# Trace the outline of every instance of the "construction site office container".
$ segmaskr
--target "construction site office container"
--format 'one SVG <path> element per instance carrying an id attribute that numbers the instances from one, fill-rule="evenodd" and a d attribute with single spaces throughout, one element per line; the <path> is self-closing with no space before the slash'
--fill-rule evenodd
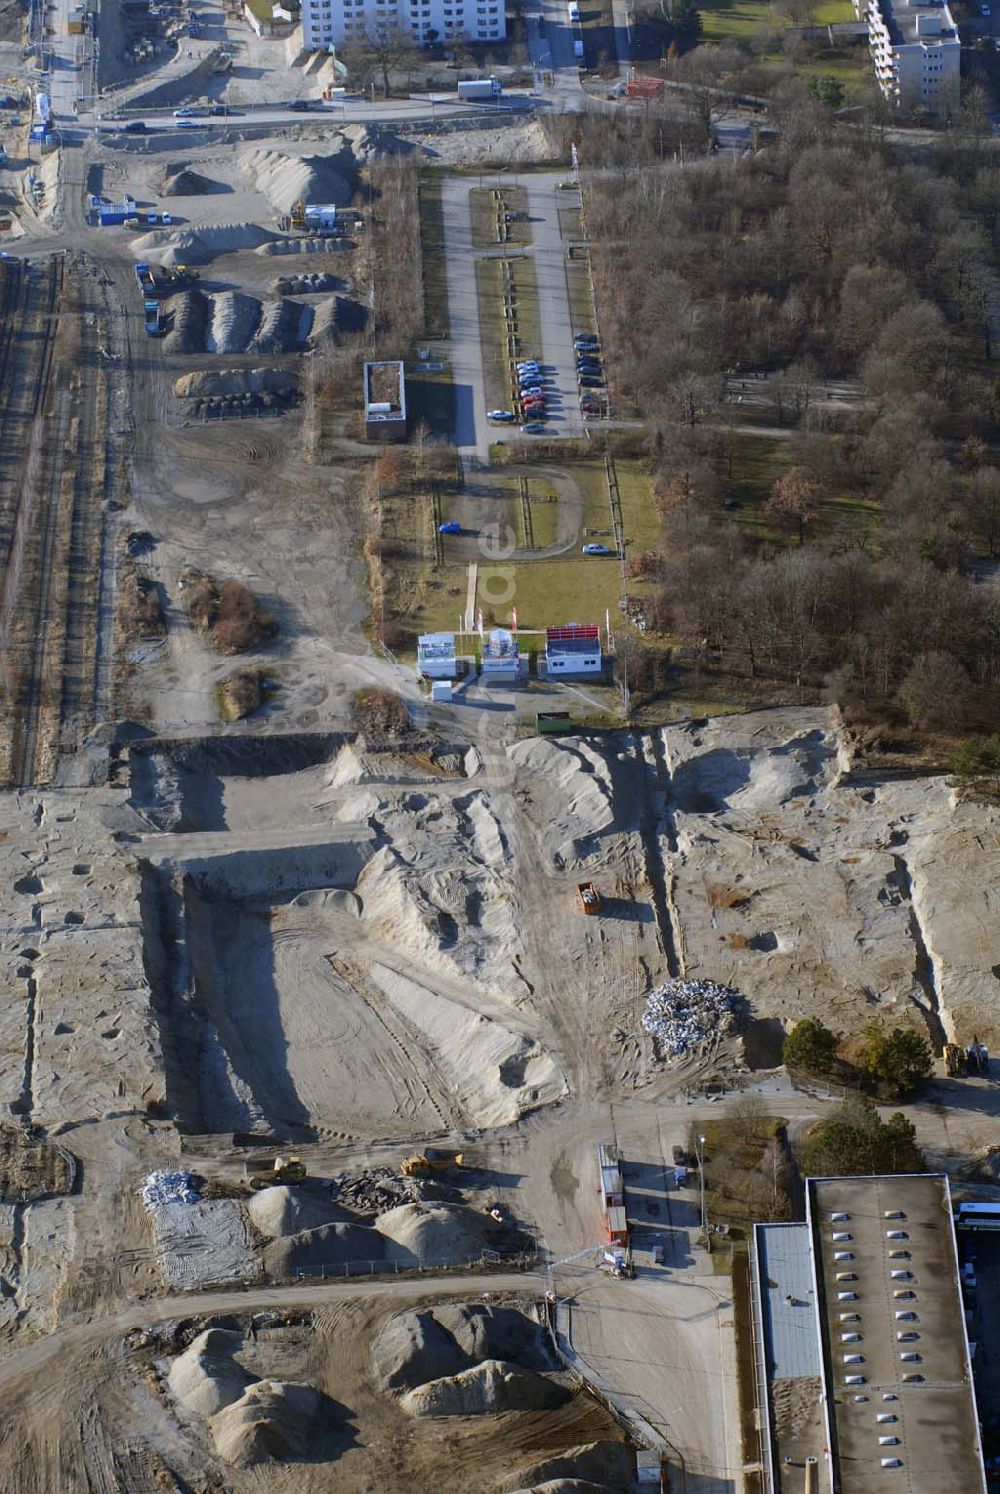
<path id="1" fill-rule="evenodd" d="M 606 1209 L 606 1224 L 608 1240 L 612 1244 L 628 1245 L 628 1228 L 625 1208 L 621 1206 L 612 1206 Z"/>

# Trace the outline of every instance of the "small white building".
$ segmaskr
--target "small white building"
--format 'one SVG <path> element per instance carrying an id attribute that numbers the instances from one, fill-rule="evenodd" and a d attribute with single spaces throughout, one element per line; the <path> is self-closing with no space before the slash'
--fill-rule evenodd
<path id="1" fill-rule="evenodd" d="M 545 656 L 546 672 L 548 676 L 575 674 L 580 675 L 601 674 L 603 665 L 599 626 L 593 625 L 583 625 L 571 624 L 546 630 L 546 651 Z"/>
<path id="2" fill-rule="evenodd" d="M 454 679 L 458 672 L 455 633 L 439 632 L 419 636 L 417 649 L 418 673 L 422 678 L 444 680 Z"/>
<path id="3" fill-rule="evenodd" d="M 476 43 L 499 42 L 506 34 L 504 0 L 303 0 L 301 13 L 303 44 L 308 51 L 331 50 L 350 40 L 397 28 L 409 33 L 416 44 L 450 43 L 462 39 Z"/>
<path id="4" fill-rule="evenodd" d="M 946 3 L 929 4 L 927 0 L 854 0 L 859 19 L 868 21 L 870 53 L 880 90 L 891 103 L 907 112 L 922 110 L 929 114 L 946 116 L 958 107 L 961 46 L 957 28 Z"/>
<path id="5" fill-rule="evenodd" d="M 520 668 L 520 653 L 516 635 L 506 629 L 498 628 L 490 631 L 483 641 L 481 668 L 484 679 L 517 678 Z"/>

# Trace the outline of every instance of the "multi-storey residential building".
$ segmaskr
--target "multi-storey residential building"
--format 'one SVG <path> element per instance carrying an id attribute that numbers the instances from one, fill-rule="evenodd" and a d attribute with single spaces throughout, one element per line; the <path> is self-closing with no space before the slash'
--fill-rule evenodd
<path id="1" fill-rule="evenodd" d="M 397 27 L 409 33 L 417 44 L 449 42 L 460 38 L 480 43 L 497 42 L 505 37 L 505 0 L 302 0 L 303 46 L 312 51 L 329 50 L 365 34 L 373 35 Z"/>
<path id="2" fill-rule="evenodd" d="M 929 114 L 947 115 L 957 107 L 959 98 L 960 43 L 957 28 L 946 3 L 940 0 L 854 0 L 859 20 L 867 20 L 871 55 L 880 89 L 890 102 L 906 112 L 922 109 Z"/>

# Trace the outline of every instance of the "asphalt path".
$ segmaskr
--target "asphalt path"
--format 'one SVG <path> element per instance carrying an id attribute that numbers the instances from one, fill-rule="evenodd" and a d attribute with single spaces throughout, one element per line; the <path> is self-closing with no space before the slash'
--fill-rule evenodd
<path id="1" fill-rule="evenodd" d="M 544 364 L 549 434 L 561 436 L 578 436 L 584 427 L 580 410 L 573 343 L 574 329 L 572 325 L 566 269 L 566 244 L 561 235 L 558 214 L 561 199 L 577 203 L 577 194 L 558 191 L 558 182 L 566 177 L 565 172 L 526 176 L 529 215 L 531 219 L 532 244 L 531 253 L 535 267 L 542 346 L 536 354 Z"/>
<path id="2" fill-rule="evenodd" d="M 485 395 L 473 242 L 470 191 L 473 182 L 470 177 L 448 176 L 442 183 L 442 206 L 450 329 L 449 345 L 455 410 L 455 443 L 460 459 L 488 461 L 490 434 L 486 419 Z"/>

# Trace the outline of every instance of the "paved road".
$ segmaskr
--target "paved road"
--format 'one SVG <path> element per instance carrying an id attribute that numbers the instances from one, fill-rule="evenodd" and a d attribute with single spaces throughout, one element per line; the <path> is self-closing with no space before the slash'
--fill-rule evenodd
<path id="1" fill-rule="evenodd" d="M 560 232 L 558 214 L 560 200 L 577 201 L 574 193 L 560 193 L 556 187 L 566 173 L 526 177 L 532 236 L 532 255 L 535 265 L 542 344 L 539 355 L 547 367 L 548 408 L 551 433 L 562 436 L 577 436 L 583 428 L 576 377 L 572 324 L 566 273 L 566 243 Z"/>
<path id="2" fill-rule="evenodd" d="M 486 416 L 479 315 L 474 266 L 470 189 L 473 183 L 471 177 L 446 177 L 442 186 L 442 203 L 450 327 L 450 347 L 455 404 L 455 442 L 460 458 L 488 461 L 490 436 Z"/>

